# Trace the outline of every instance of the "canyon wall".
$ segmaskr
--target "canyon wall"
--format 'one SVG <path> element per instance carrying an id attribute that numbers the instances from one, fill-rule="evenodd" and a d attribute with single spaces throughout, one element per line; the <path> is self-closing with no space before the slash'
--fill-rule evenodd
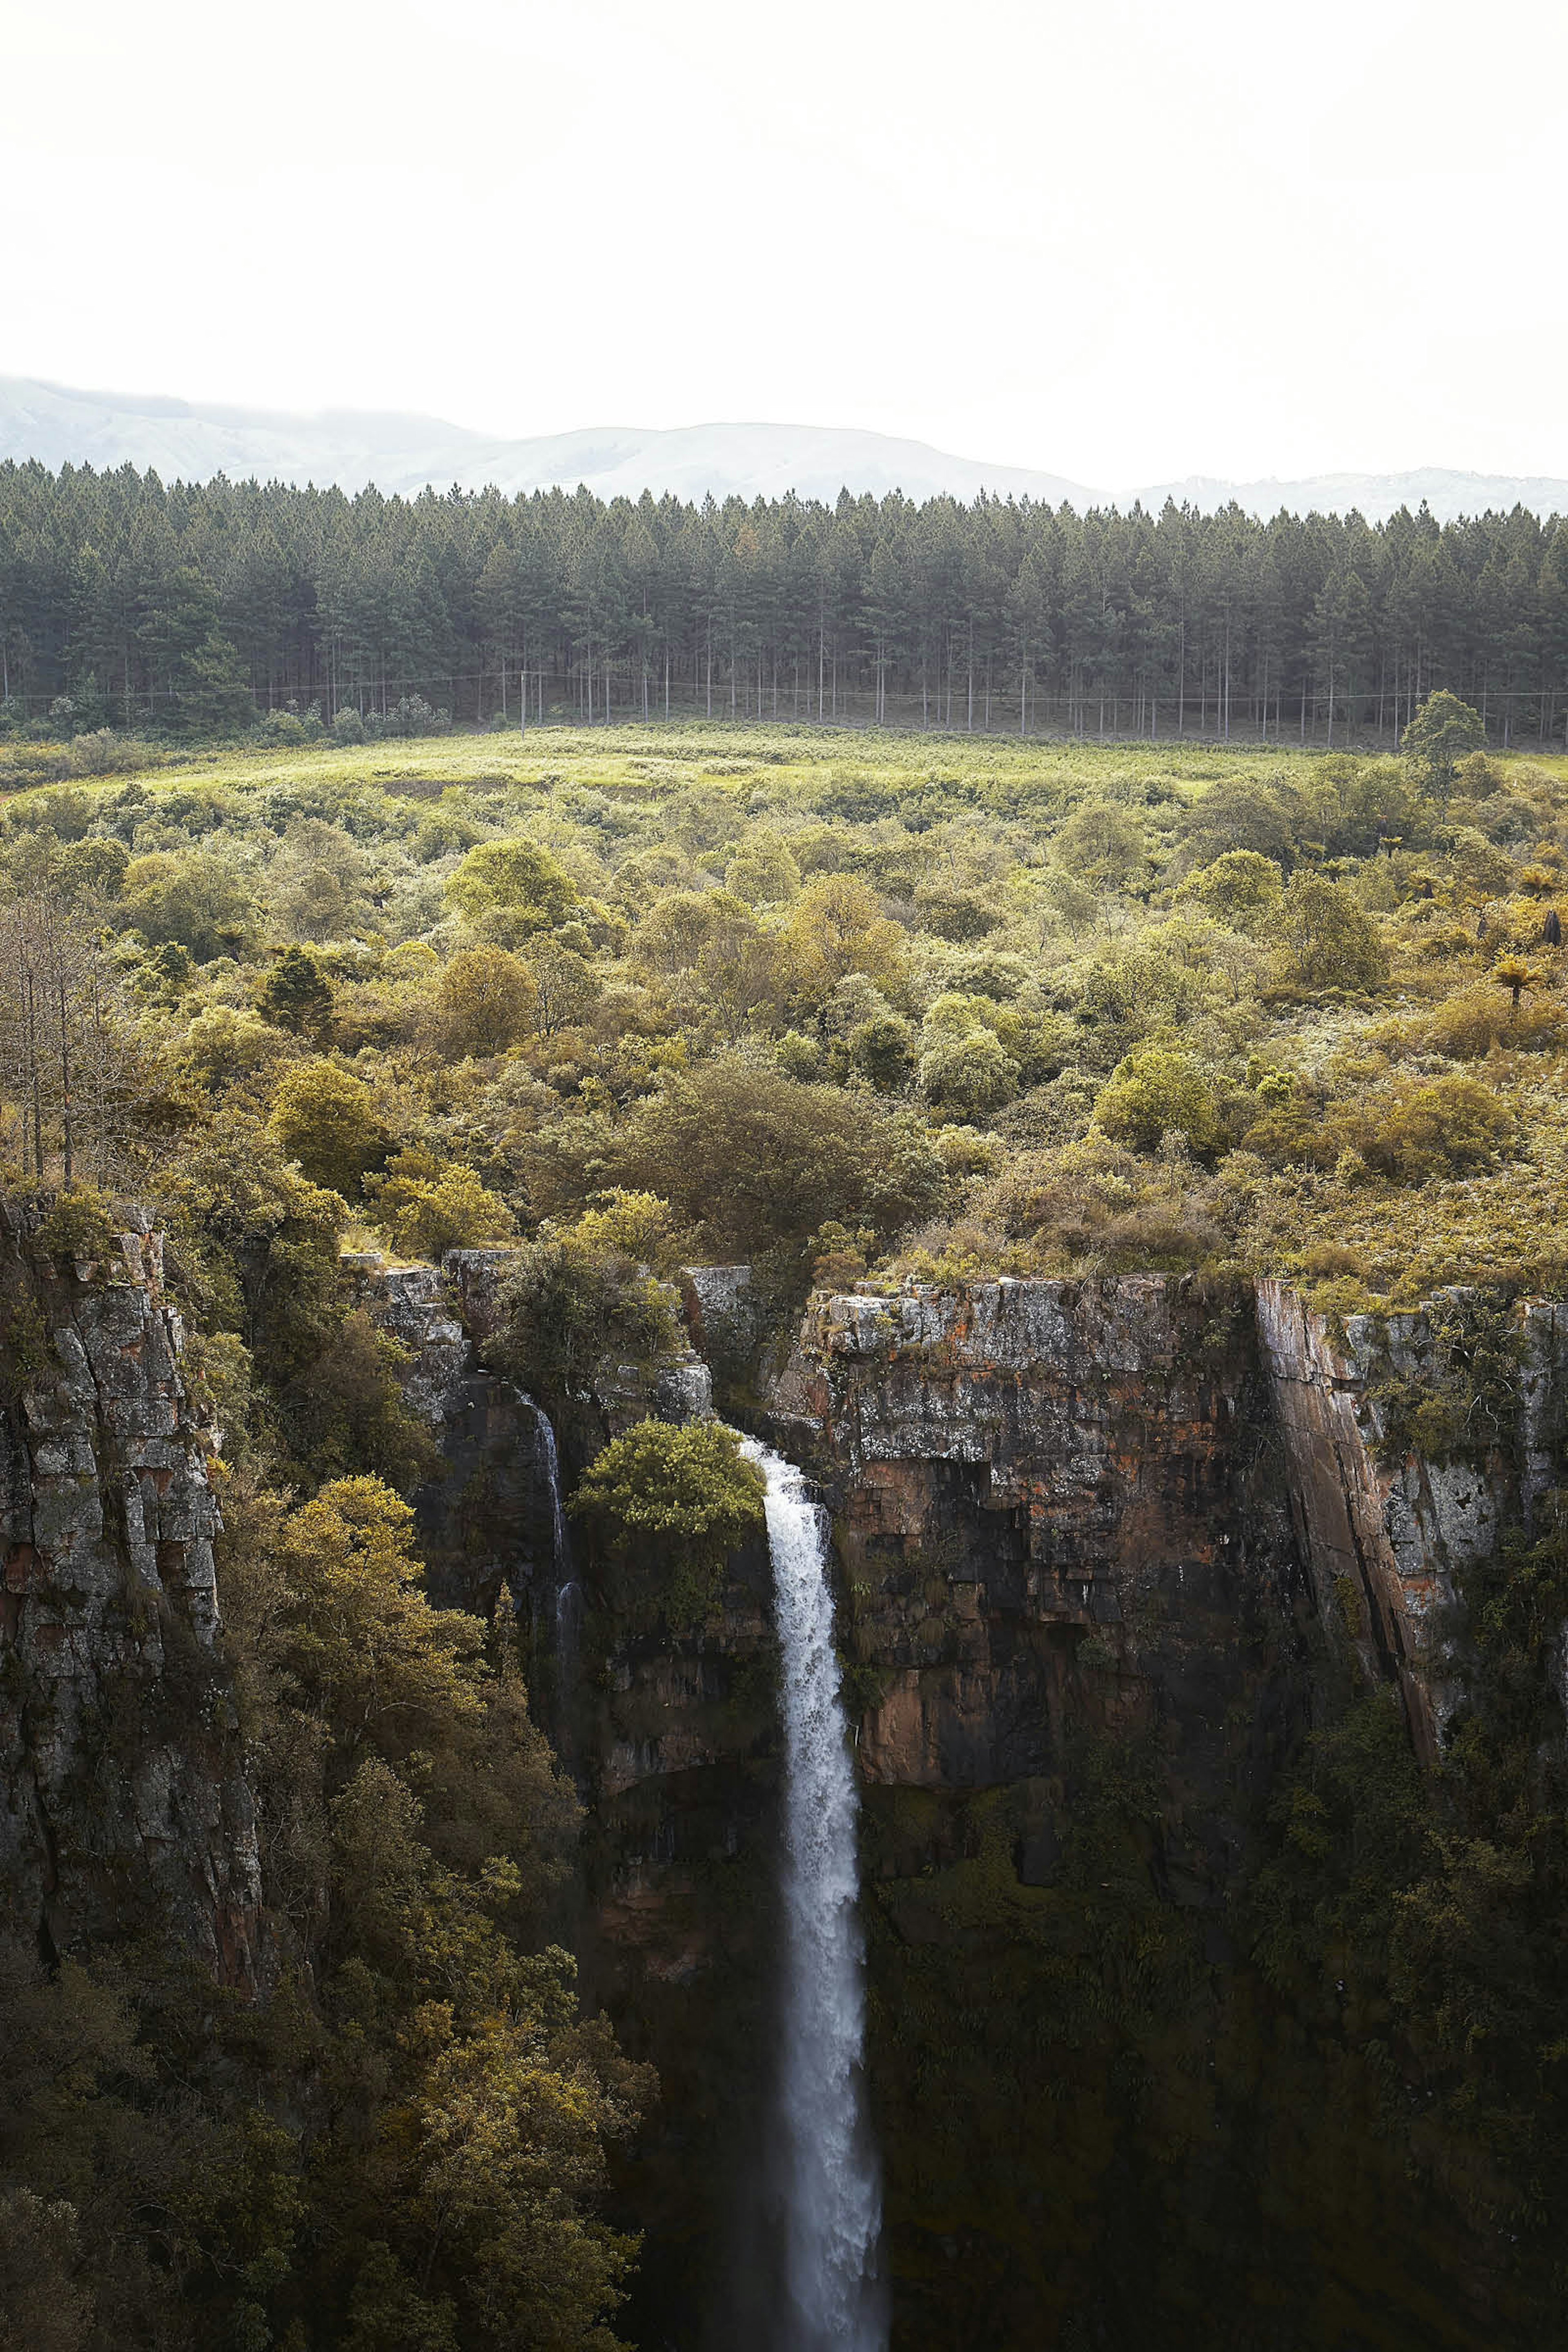
<path id="1" fill-rule="evenodd" d="M 229 1984 L 254 1985 L 261 1894 L 255 1830 L 229 1678 L 222 1658 L 212 1541 L 219 1522 L 207 1465 L 214 1437 L 181 1378 L 181 1321 L 163 1296 L 161 1240 L 145 1216 L 132 1216 L 98 1259 L 48 1259 L 28 1211 L 9 1209 L 0 1228 L 0 1884 L 5 1938 L 48 1962 L 110 1941 L 170 1937 Z"/>
<path id="2" fill-rule="evenodd" d="M 1504 1524 L 1532 1525 L 1543 1496 L 1560 1479 L 1568 1388 L 1568 1307 L 1560 1302 L 1521 1301 L 1509 1318 L 1516 1362 L 1510 1392 L 1467 1434 L 1470 1442 L 1440 1460 L 1399 1439 L 1389 1406 L 1389 1384 L 1408 1383 L 1435 1394 L 1447 1373 L 1440 1345 L 1444 1301 L 1391 1317 L 1352 1316 L 1337 1336 L 1285 1283 L 1266 1279 L 1257 1284 L 1257 1316 L 1273 1413 L 1284 1448 L 1293 1518 L 1320 1618 L 1334 1638 L 1350 1643 L 1364 1677 L 1396 1681 L 1404 1697 L 1417 1752 L 1431 1762 L 1458 1698 L 1447 1624 L 1468 1568 L 1491 1554 Z"/>
<path id="3" fill-rule="evenodd" d="M 1208 2294 L 1240 2310 L 1284 2292 L 1415 2311 L 1455 2251 L 1424 2238 L 1394 2144 L 1335 2089 L 1331 2021 L 1309 2033 L 1256 1959 L 1245 1904 L 1291 1760 L 1352 1691 L 1397 1690 L 1417 1753 L 1434 1756 L 1462 1686 L 1447 1605 L 1507 1524 L 1528 1524 L 1560 1477 L 1568 1384 L 1568 1307 L 1517 1308 L 1485 1442 L 1440 1454 L 1410 1443 L 1399 1394 L 1447 1381 L 1445 1307 L 1333 1328 L 1286 1287 L 1151 1276 L 813 1295 L 791 1345 L 770 1349 L 745 1268 L 692 1268 L 681 1285 L 691 1346 L 657 1372 L 608 1361 L 553 1417 L 487 1362 L 505 1252 L 469 1251 L 437 1267 L 352 1260 L 361 1306 L 405 1349 L 405 1392 L 431 1429 L 441 1467 L 414 1498 L 434 1599 L 516 1622 L 540 1713 L 585 1800 L 571 1918 L 585 1995 L 661 2073 L 661 2104 L 617 2177 L 618 2218 L 646 2233 L 627 2333 L 644 2345 L 767 2345 L 777 2242 L 767 2158 L 779 1924 L 777 1659 L 766 1548 L 740 1551 L 703 1625 L 669 1626 L 637 1579 L 572 1550 L 563 1497 L 605 1439 L 650 1412 L 676 1420 L 711 1411 L 710 1357 L 725 1400 L 813 1475 L 833 1516 L 845 1688 L 860 1767 L 871 2097 L 883 2145 L 900 2347 L 1122 2340 L 1147 2295 L 1202 2326 Z M 156 1234 L 137 1217 L 96 1262 L 49 1259 L 25 1217 L 0 1234 L 4 1590 L 0 1596 L 0 1859 L 10 1940 L 48 1959 L 109 1939 L 171 1932 L 228 1982 L 256 1984 L 261 1886 L 213 1576 L 213 1432 L 185 1387 Z M 1486 2320 L 1456 2305 L 1447 2341 L 1484 2342 Z M 1289 2213 L 1269 2201 L 1275 2175 L 1300 2184 Z M 1368 2342 L 1415 2343 L 1401 2319 Z"/>
<path id="4" fill-rule="evenodd" d="M 1201 2300 L 1205 2261 L 1238 2305 L 1271 2294 L 1294 2264 L 1301 2293 L 1408 2297 L 1452 2250 L 1426 2243 L 1373 2118 L 1335 2109 L 1321 2061 L 1280 2057 L 1294 2032 L 1242 1945 L 1237 1899 L 1268 1844 L 1268 1813 L 1305 1735 L 1356 1689 L 1397 1689 L 1417 1752 L 1431 1757 L 1457 1696 L 1446 1610 L 1470 1563 L 1556 1479 L 1568 1376 L 1564 1309 L 1521 1307 L 1515 1421 L 1484 1454 L 1441 1461 L 1392 1446 L 1388 1381 L 1439 1379 L 1438 1309 L 1336 1333 L 1286 1287 L 1150 1276 L 813 1296 L 791 1347 L 770 1349 L 746 1268 L 690 1268 L 681 1286 L 694 1351 L 656 1384 L 611 1364 L 559 1416 L 567 1483 L 606 1435 L 641 1415 L 708 1410 L 705 1358 L 727 1407 L 809 1468 L 833 1514 L 846 1685 L 860 1763 L 871 2007 L 870 2084 L 888 2160 L 888 2236 L 903 2346 L 1047 2341 L 1088 2307 L 1111 2333 L 1134 2322 L 1103 2298 L 1151 2290 L 1152 2263 L 1184 2263 Z M 476 1252 L 384 1277 L 377 1314 L 409 1344 L 449 1470 L 421 1499 L 421 1528 L 442 1595 L 484 1607 L 503 1587 L 527 1618 L 539 1711 L 569 1757 L 588 1806 L 574 1932 L 587 1992 L 661 2073 L 666 2096 L 622 2179 L 625 2218 L 647 2232 L 628 2329 L 638 2341 L 766 2343 L 772 2274 L 766 2152 L 776 1917 L 778 1759 L 771 1589 L 761 1548 L 740 1556 L 705 1627 L 672 1634 L 588 1572 L 568 1680 L 552 1643 L 554 1562 L 535 1408 L 483 1369 L 499 1257 Z M 1335 2116 L 1289 2224 L 1258 2202 L 1295 2100 Z"/>

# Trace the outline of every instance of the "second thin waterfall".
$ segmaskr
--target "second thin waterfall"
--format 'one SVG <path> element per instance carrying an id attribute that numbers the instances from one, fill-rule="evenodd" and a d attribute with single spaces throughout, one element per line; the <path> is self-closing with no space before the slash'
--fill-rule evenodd
<path id="1" fill-rule="evenodd" d="M 880 2220 L 880 2179 L 863 2106 L 861 2075 L 865 2011 L 863 1945 L 858 1917 L 858 1803 L 833 1640 L 833 1601 L 826 1571 L 826 1522 L 796 1468 L 753 1440 L 744 1449 L 766 1475 L 765 1505 L 783 1663 L 786 1849 L 784 1888 L 786 1939 L 781 2095 L 786 2200 L 785 2263 L 790 2316 L 787 2352 L 882 2352 L 888 2331 L 875 2266 Z"/>
<path id="2" fill-rule="evenodd" d="M 569 1535 L 561 1490 L 558 1454 L 552 1423 L 545 1411 L 531 1399 L 526 1399 L 534 1412 L 539 1449 L 543 1460 L 552 1517 L 552 1542 L 555 1741 L 563 1760 L 571 1766 L 573 1702 L 576 1686 L 583 1602 L 581 1588 L 574 1578 Z"/>

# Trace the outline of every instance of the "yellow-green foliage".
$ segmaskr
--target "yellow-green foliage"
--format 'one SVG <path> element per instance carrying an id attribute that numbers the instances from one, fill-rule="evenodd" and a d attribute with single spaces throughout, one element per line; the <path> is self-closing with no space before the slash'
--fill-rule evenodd
<path id="1" fill-rule="evenodd" d="M 761 1470 L 742 1455 L 737 1433 L 715 1421 L 677 1426 L 649 1419 L 606 1444 L 585 1471 L 573 1498 L 572 1509 L 592 1528 L 609 1556 L 621 1564 L 621 1608 L 631 1623 L 666 1622 L 673 1631 L 700 1623 L 716 1597 L 727 1557 L 742 1541 L 763 1531 L 764 1483 Z"/>
<path id="2" fill-rule="evenodd" d="M 4 864 L 18 891 L 65 870 L 117 936 L 112 978 L 164 1088 L 156 1120 L 142 1119 L 142 1189 L 174 1188 L 205 1118 L 226 1135 L 259 1118 L 308 1179 L 353 1202 L 401 1153 L 405 1191 L 379 1197 L 386 1234 L 405 1253 L 573 1224 L 608 1187 L 657 1196 L 697 1254 L 775 1257 L 781 1278 L 808 1279 L 816 1234 L 870 1231 L 872 1265 L 1026 1270 L 1208 1265 L 1284 1271 L 1329 1223 L 1379 1242 L 1335 1278 L 1388 1292 L 1439 1261 L 1524 1265 L 1508 1203 L 1530 1198 L 1534 1272 L 1551 1265 L 1562 1213 L 1533 1176 L 1566 1042 L 1562 961 L 1547 920 L 1568 889 L 1560 761 L 1461 759 L 1440 792 L 1418 761 L 1175 746 L 831 737 L 795 726 L 679 725 L 370 744 L 289 740 L 20 793 L 5 810 Z M 938 1155 L 931 1139 L 958 1126 L 985 1136 L 983 1150 Z"/>

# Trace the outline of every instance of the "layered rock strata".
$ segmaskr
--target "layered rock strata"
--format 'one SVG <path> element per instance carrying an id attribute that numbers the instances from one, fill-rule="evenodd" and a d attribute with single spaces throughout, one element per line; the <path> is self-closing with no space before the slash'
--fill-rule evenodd
<path id="1" fill-rule="evenodd" d="M 1213 1698 L 1250 1643 L 1291 1644 L 1302 1598 L 1246 1297 L 1153 1276 L 1099 1284 L 1001 1280 L 963 1290 L 814 1298 L 772 1402 L 775 1430 L 816 1465 L 834 1502 L 858 1656 L 870 1671 L 858 1749 L 868 1780 L 953 1790 L 1018 1780 L 1050 1771 L 1069 1717 L 1168 1722 L 1173 1740 L 1201 1745 Z"/>
<path id="2" fill-rule="evenodd" d="M 1386 1384 L 1408 1381 L 1436 1391 L 1443 1377 L 1435 1305 L 1386 1318 L 1352 1316 L 1339 1337 L 1285 1283 L 1266 1279 L 1257 1285 L 1258 1326 L 1273 1412 L 1283 1442 L 1298 1539 L 1321 1619 L 1337 1638 L 1350 1641 L 1363 1675 L 1397 1681 L 1419 1753 L 1432 1759 L 1458 1696 L 1446 1619 L 1462 1590 L 1465 1571 L 1492 1553 L 1506 1523 L 1530 1524 L 1561 1472 L 1564 1409 L 1568 1397 L 1568 1305 L 1528 1300 L 1512 1310 L 1518 1376 L 1507 1420 L 1480 1433 L 1486 1441 L 1440 1462 L 1394 1444 Z"/>
<path id="3" fill-rule="evenodd" d="M 221 1657 L 213 1539 L 220 1523 L 207 1467 L 213 1435 L 181 1378 L 181 1319 L 163 1297 L 161 1240 L 145 1216 L 132 1216 L 107 1262 L 55 1265 L 42 1257 L 28 1213 L 12 1210 L 0 1234 L 4 1289 L 0 1359 L 6 1391 L 0 1429 L 0 1883 L 7 1938 L 48 1961 L 107 1940 L 171 1933 L 221 1979 L 244 1988 L 255 1983 L 260 1888 L 254 1819 L 228 1672 Z"/>

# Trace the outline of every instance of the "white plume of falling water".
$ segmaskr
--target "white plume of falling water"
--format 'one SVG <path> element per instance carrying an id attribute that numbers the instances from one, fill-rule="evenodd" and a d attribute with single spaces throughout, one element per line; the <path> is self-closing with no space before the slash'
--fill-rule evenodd
<path id="1" fill-rule="evenodd" d="M 863 1944 L 858 1919 L 858 1799 L 833 1641 L 833 1602 L 826 1572 L 827 1523 L 797 1469 L 752 1439 L 742 1448 L 766 1476 L 765 1507 L 783 1658 L 786 1853 L 784 1885 L 786 1942 L 781 2102 L 786 2189 L 786 2278 L 791 2320 L 787 2352 L 884 2352 L 888 2327 L 875 2266 L 880 2220 L 880 2179 L 862 2105 L 861 2064 L 865 2014 Z"/>

